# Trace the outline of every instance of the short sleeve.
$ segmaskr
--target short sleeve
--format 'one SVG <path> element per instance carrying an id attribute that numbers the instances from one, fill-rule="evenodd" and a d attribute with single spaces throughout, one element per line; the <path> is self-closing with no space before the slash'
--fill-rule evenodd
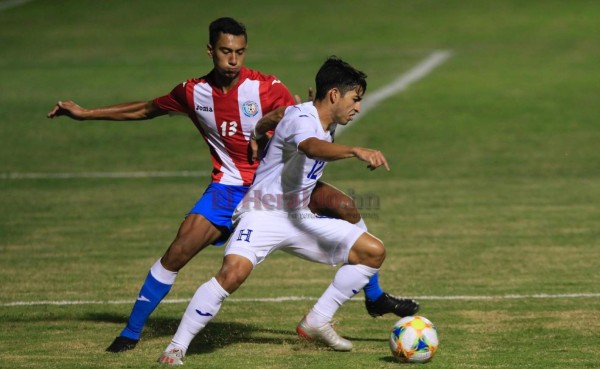
<path id="1" fill-rule="evenodd" d="M 163 110 L 174 112 L 179 112 L 183 113 L 188 114 L 189 110 L 186 97 L 186 91 L 185 87 L 186 83 L 182 83 L 174 87 L 171 92 L 167 95 L 159 97 L 153 100 L 154 105 L 159 108 Z"/>
<path id="2" fill-rule="evenodd" d="M 297 150 L 299 144 L 303 141 L 307 139 L 312 137 L 319 138 L 318 128 L 315 123 L 314 119 L 308 115 L 300 115 L 291 123 L 289 128 L 292 128 L 289 137 L 288 135 L 288 140 Z"/>
<path id="3" fill-rule="evenodd" d="M 266 101 L 266 109 L 264 109 L 265 113 L 271 111 L 281 106 L 288 106 L 295 105 L 296 103 L 293 97 L 285 85 L 281 81 L 274 79 L 266 82 L 268 85 L 266 96 L 264 96 L 264 104 Z"/>

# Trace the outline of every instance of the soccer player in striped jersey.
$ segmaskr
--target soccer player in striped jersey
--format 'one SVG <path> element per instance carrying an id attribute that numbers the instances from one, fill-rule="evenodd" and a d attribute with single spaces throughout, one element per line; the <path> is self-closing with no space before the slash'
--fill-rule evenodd
<path id="1" fill-rule="evenodd" d="M 244 67 L 247 45 L 247 33 L 244 25 L 231 18 L 219 18 L 210 24 L 207 52 L 213 61 L 214 68 L 205 76 L 188 80 L 178 85 L 168 94 L 149 101 L 133 102 L 86 110 L 72 101 L 59 102 L 48 114 L 49 118 L 65 116 L 78 120 L 115 120 L 119 121 L 144 120 L 175 113 L 185 114 L 190 118 L 208 145 L 213 163 L 212 180 L 202 196 L 185 217 L 174 240 L 161 258 L 154 263 L 146 277 L 125 328 L 108 348 L 108 352 L 119 352 L 133 349 L 139 340 L 144 326 L 149 316 L 168 293 L 175 281 L 178 272 L 199 252 L 210 244 L 221 245 L 227 240 L 232 229 L 231 218 L 233 211 L 248 189 L 259 162 L 252 159 L 251 137 L 254 127 L 261 117 L 270 112 L 276 113 L 276 108 L 292 105 L 296 102 L 284 84 L 275 77 Z M 399 315 L 408 315 L 419 306 L 410 299 L 398 299 L 382 292 L 376 274 L 365 290 L 367 298 L 367 310 L 374 316 L 392 312 Z M 328 200 L 321 202 L 345 204 L 329 211 L 344 219 L 349 218 L 364 225 L 350 198 L 333 187 L 321 182 L 314 194 L 321 193 L 315 198 Z M 323 209 L 328 205 L 318 203 L 313 207 Z"/>

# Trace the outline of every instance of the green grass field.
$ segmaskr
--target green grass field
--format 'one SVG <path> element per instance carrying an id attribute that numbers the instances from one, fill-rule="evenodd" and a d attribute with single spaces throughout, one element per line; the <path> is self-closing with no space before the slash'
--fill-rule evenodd
<path id="1" fill-rule="evenodd" d="M 304 95 L 323 59 L 335 53 L 369 74 L 367 98 L 437 50 L 450 50 L 454 56 L 420 81 L 378 105 L 337 139 L 340 143 L 382 149 L 393 170 L 368 172 L 360 162 L 349 160 L 329 165 L 324 179 L 349 192 L 379 198 L 379 208 L 363 209 L 371 231 L 385 241 L 389 254 L 380 274 L 384 288 L 394 294 L 420 297 L 421 313 L 437 325 L 442 346 L 427 368 L 600 368 L 600 109 L 600 4 L 595 1 L 431 1 L 307 1 L 285 4 L 279 1 L 227 2 L 157 1 L 85 1 L 36 0 L 0 12 L 0 368 L 151 368 L 174 333 L 187 302 L 163 303 L 150 319 L 139 346 L 131 352 L 116 355 L 103 352 L 124 325 L 144 276 L 172 239 L 185 213 L 201 194 L 209 178 L 138 178 L 6 179 L 16 174 L 41 173 L 208 171 L 210 166 L 207 147 L 187 118 L 162 118 L 146 122 L 77 122 L 63 118 L 49 121 L 45 116 L 57 100 L 72 99 L 86 107 L 149 99 L 165 94 L 180 81 L 205 74 L 212 66 L 205 52 L 208 22 L 227 14 L 246 22 L 249 33 L 248 67 L 277 75 L 295 93 Z M 195 368 L 396 368 L 386 341 L 395 317 L 369 318 L 359 297 L 337 313 L 338 331 L 355 342 L 353 353 L 337 353 L 298 341 L 293 328 L 332 279 L 335 269 L 277 254 L 259 267 L 191 346 L 185 366 Z M 168 299 L 185 300 L 220 267 L 222 248 L 209 248 L 183 269 Z M 251 302 L 251 298 L 305 296 L 301 301 Z"/>

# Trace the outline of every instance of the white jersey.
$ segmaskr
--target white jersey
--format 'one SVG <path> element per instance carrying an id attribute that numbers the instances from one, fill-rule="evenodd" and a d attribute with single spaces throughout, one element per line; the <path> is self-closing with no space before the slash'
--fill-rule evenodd
<path id="1" fill-rule="evenodd" d="M 265 153 L 256 172 L 255 179 L 249 190 L 238 206 L 234 215 L 234 219 L 243 213 L 251 211 L 272 211 L 285 213 L 296 212 L 307 210 L 311 194 L 327 163 L 321 160 L 308 158 L 304 153 L 298 150 L 298 145 L 303 141 L 312 137 L 332 143 L 332 137 L 329 131 L 324 130 L 319 119 L 317 111 L 312 102 L 308 102 L 287 108 L 283 119 L 278 124 L 274 134 L 265 149 Z"/>

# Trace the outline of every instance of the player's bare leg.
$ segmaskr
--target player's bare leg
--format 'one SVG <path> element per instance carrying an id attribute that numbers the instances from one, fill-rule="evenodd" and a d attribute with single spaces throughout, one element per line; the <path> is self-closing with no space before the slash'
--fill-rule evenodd
<path id="1" fill-rule="evenodd" d="M 174 240 L 161 259 L 153 265 L 145 280 L 131 313 L 126 327 L 106 350 L 110 352 L 120 352 L 133 349 L 136 345 L 140 338 L 141 332 L 148 318 L 162 300 L 169 292 L 175 280 L 178 271 L 186 265 L 196 254 L 221 237 L 221 231 L 200 214 L 190 214 L 183 221 Z"/>
<path id="2" fill-rule="evenodd" d="M 361 216 L 353 199 L 337 188 L 325 182 L 318 181 L 311 195 L 311 199 L 309 205 L 309 209 L 314 213 L 326 216 L 333 218 L 345 220 L 353 224 L 355 224 L 361 221 Z"/>
<path id="3" fill-rule="evenodd" d="M 335 187 L 327 183 L 319 181 L 312 193 L 309 208 L 314 213 L 334 218 L 345 220 L 353 224 L 356 224 L 366 231 L 368 230 L 353 199 L 343 192 Z M 388 313 L 393 313 L 401 317 L 413 315 L 419 310 L 419 304 L 413 299 L 396 297 L 384 292 L 379 284 L 379 273 L 375 273 L 371 278 L 363 290 L 365 293 L 365 305 L 368 313 L 373 317 L 381 316 Z"/>
<path id="4" fill-rule="evenodd" d="M 175 238 L 161 259 L 161 263 L 165 269 L 173 272 L 177 272 L 181 269 L 198 253 L 216 240 L 221 237 L 222 232 L 203 216 L 199 214 L 189 214 L 182 223 Z"/>

